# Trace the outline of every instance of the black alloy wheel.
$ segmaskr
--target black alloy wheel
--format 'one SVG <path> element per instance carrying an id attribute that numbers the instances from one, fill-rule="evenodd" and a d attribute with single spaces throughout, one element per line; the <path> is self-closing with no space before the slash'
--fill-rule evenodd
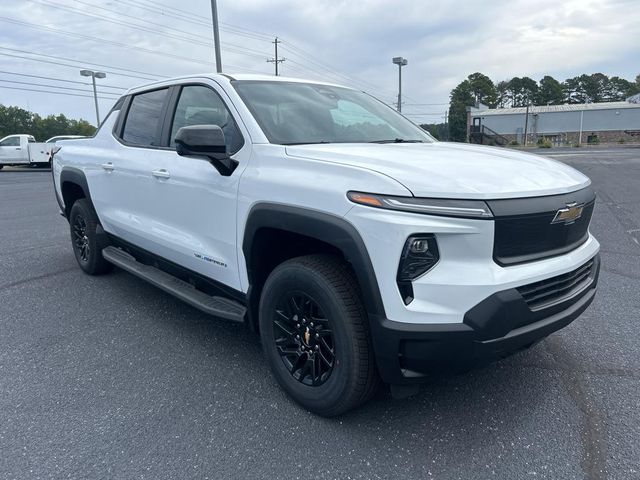
<path id="1" fill-rule="evenodd" d="M 367 401 L 376 391 L 380 383 L 370 336 L 369 323 L 354 273 L 349 264 L 334 255 L 316 254 L 289 259 L 277 266 L 269 275 L 261 292 L 259 310 L 259 328 L 265 356 L 278 383 L 291 397 L 306 409 L 327 417 L 339 415 Z"/>
<path id="2" fill-rule="evenodd" d="M 282 296 L 276 307 L 273 320 L 275 344 L 282 361 L 289 372 L 296 380 L 305 385 L 312 386 L 319 386 L 326 382 L 331 375 L 335 362 L 335 345 L 330 322 L 316 301 L 308 295 L 302 292 L 289 292 Z"/>
<path id="3" fill-rule="evenodd" d="M 85 219 L 81 215 L 77 215 L 74 219 L 72 228 L 73 230 L 73 237 L 74 247 L 77 253 L 79 259 L 83 262 L 88 262 L 89 259 L 90 249 L 89 239 L 87 235 L 87 224 Z"/>
<path id="4" fill-rule="evenodd" d="M 85 197 L 74 202 L 69 213 L 69 221 L 71 238 L 73 251 L 79 266 L 86 273 L 92 275 L 97 275 L 108 272 L 114 267 L 109 263 L 102 257 L 102 250 L 109 244 L 107 236 L 101 229 L 97 215 L 90 201 Z"/>

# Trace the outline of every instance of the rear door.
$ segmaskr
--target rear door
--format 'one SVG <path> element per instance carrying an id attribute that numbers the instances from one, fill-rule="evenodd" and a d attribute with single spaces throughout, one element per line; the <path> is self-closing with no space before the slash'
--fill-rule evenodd
<path id="1" fill-rule="evenodd" d="M 134 94 L 126 100 L 120 115 L 122 116 L 113 132 L 118 141 L 104 147 L 89 179 L 91 195 L 102 224 L 106 231 L 140 247 L 157 253 L 156 218 L 160 215 L 156 187 L 156 179 L 153 174 L 162 155 L 160 140 L 162 124 L 168 103 L 170 87 Z"/>

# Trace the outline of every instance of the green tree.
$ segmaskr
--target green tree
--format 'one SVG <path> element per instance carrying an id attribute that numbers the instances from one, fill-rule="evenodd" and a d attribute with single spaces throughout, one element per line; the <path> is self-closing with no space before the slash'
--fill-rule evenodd
<path id="1" fill-rule="evenodd" d="M 0 105 L 0 138 L 8 135 L 15 134 L 30 133 L 33 128 L 33 115 L 26 110 L 16 107 L 7 106 Z"/>
<path id="2" fill-rule="evenodd" d="M 449 136 L 451 141 L 464 142 L 467 140 L 467 107 L 474 105 L 475 101 L 471 84 L 469 80 L 465 80 L 452 90 L 450 97 L 449 117 Z"/>
<path id="3" fill-rule="evenodd" d="M 610 88 L 610 80 L 607 75 L 600 73 L 589 74 L 585 74 L 565 80 L 563 87 L 565 99 L 568 103 L 589 103 L 607 101 L 608 93 L 607 93 Z"/>
<path id="4" fill-rule="evenodd" d="M 498 100 L 498 94 L 495 86 L 492 80 L 487 76 L 479 72 L 477 72 L 468 76 L 467 80 L 469 81 L 473 98 L 474 96 L 475 103 L 482 103 L 492 108 L 496 107 Z"/>
<path id="5" fill-rule="evenodd" d="M 559 81 L 549 75 L 543 77 L 540 81 L 535 103 L 538 105 L 558 105 L 564 103 L 564 95 L 562 85 Z"/>
<path id="6" fill-rule="evenodd" d="M 640 91 L 636 85 L 636 84 L 620 77 L 616 76 L 610 78 L 604 92 L 604 101 L 622 101 Z"/>
<path id="7" fill-rule="evenodd" d="M 421 124 L 420 127 L 429 132 L 432 136 L 438 140 L 447 140 L 447 127 L 445 123 L 432 123 L 430 124 Z"/>
<path id="8" fill-rule="evenodd" d="M 511 106 L 516 107 L 522 107 L 535 102 L 536 98 L 538 95 L 538 86 L 537 82 L 529 77 L 515 77 L 508 82 L 508 88 L 511 93 L 511 100 L 512 98 Z"/>
<path id="9" fill-rule="evenodd" d="M 497 99 L 497 108 L 509 108 L 512 104 L 511 92 L 509 86 L 509 80 L 504 80 L 496 83 Z"/>
<path id="10" fill-rule="evenodd" d="M 44 118 L 39 115 L 17 107 L 7 107 L 0 104 L 0 138 L 13 134 L 31 134 L 39 141 L 44 141 L 51 137 L 61 135 L 75 135 L 90 136 L 95 133 L 95 128 L 85 120 L 68 119 L 64 114 L 54 115 L 50 115 Z"/>

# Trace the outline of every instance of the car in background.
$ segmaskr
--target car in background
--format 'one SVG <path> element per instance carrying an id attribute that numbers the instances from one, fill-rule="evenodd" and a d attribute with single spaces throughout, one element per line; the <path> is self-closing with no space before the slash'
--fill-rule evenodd
<path id="1" fill-rule="evenodd" d="M 32 135 L 24 134 L 18 134 L 14 135 L 10 135 L 0 139 L 0 170 L 5 166 L 48 166 L 51 162 L 50 150 L 45 143 L 38 143 Z"/>

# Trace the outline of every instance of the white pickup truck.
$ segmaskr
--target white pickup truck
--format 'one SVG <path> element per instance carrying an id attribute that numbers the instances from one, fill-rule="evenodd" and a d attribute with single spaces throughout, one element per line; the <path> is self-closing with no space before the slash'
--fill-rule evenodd
<path id="1" fill-rule="evenodd" d="M 216 317 L 244 323 L 260 334 L 266 359 L 282 388 L 306 408 L 324 416 L 337 415 L 370 399 L 381 380 L 392 386 L 393 395 L 406 395 L 437 373 L 474 367 L 525 349 L 574 321 L 594 299 L 599 271 L 599 242 L 588 232 L 596 195 L 590 180 L 579 172 L 554 160 L 506 149 L 439 142 L 391 108 L 362 92 L 331 84 L 267 76 L 201 75 L 168 80 L 130 90 L 118 101 L 93 138 L 64 142 L 53 158 L 53 178 L 60 209 L 69 222 L 73 250 L 79 266 L 89 275 L 107 273 L 114 264 Z M 115 296 L 109 308 L 127 310 Z"/>
<path id="2" fill-rule="evenodd" d="M 22 166 L 26 165 L 43 166 L 49 165 L 51 160 L 49 150 L 49 146 L 45 143 L 37 143 L 32 135 L 22 134 L 17 134 L 4 137 L 0 141 L 0 170 L 5 166 Z"/>

